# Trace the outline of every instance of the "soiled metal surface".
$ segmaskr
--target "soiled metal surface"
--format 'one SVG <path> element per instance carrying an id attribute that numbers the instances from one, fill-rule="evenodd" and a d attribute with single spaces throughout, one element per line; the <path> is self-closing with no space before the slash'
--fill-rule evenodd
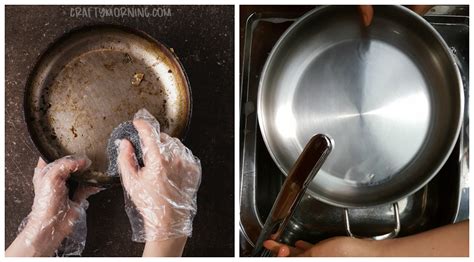
<path id="1" fill-rule="evenodd" d="M 60 39 L 43 55 L 32 74 L 25 95 L 25 116 L 32 139 L 46 160 L 50 161 L 71 154 L 85 154 L 93 161 L 89 173 L 74 176 L 78 179 L 94 183 L 106 184 L 112 182 L 104 173 L 107 167 L 106 143 L 113 129 L 122 122 L 132 119 L 135 112 L 144 107 L 157 118 L 163 131 L 173 136 L 184 137 L 191 113 L 191 96 L 187 78 L 176 57 L 164 46 L 143 33 L 120 27 L 110 26 L 97 26 L 84 28 L 73 32 Z"/>

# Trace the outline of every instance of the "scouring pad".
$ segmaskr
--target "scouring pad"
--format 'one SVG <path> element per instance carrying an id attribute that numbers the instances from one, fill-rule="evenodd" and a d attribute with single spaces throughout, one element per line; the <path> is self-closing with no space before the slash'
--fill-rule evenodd
<path id="1" fill-rule="evenodd" d="M 123 139 L 129 140 L 133 146 L 135 150 L 135 155 L 139 165 L 142 167 L 144 166 L 143 159 L 143 153 L 140 144 L 140 139 L 137 131 L 134 126 L 132 121 L 127 121 L 122 123 L 113 130 L 108 140 L 107 149 L 107 153 L 109 161 L 107 172 L 108 177 L 109 176 L 115 177 L 119 176 L 118 159 L 118 155 L 119 141 Z"/>

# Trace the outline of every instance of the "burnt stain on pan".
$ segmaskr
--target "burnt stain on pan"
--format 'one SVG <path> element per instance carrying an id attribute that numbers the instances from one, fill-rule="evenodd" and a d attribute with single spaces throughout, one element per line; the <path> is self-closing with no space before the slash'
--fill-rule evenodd
<path id="1" fill-rule="evenodd" d="M 68 154 L 86 154 L 92 161 L 91 172 L 82 176 L 76 176 L 77 180 L 102 184 L 112 183 L 104 174 L 107 168 L 106 143 L 111 132 L 119 124 L 132 118 L 136 111 L 144 107 L 157 118 L 163 131 L 175 137 L 184 138 L 191 118 L 191 91 L 187 77 L 177 57 L 167 47 L 141 32 L 128 28 L 113 26 L 95 26 L 75 30 L 62 37 L 43 54 L 34 69 L 26 86 L 25 99 L 25 117 L 32 140 L 42 155 L 48 162 Z"/>

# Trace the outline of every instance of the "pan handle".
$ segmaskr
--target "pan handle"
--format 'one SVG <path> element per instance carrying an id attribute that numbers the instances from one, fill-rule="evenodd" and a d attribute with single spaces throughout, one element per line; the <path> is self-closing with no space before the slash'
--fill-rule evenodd
<path id="1" fill-rule="evenodd" d="M 365 239 L 382 240 L 387 239 L 394 238 L 399 234 L 401 227 L 398 203 L 393 203 L 393 204 L 395 223 L 395 227 L 393 231 L 382 235 L 380 235 L 369 237 L 364 237 L 353 234 L 350 228 L 349 216 L 349 212 L 347 208 L 344 209 L 344 216 L 346 231 L 349 236 L 353 238 L 361 238 Z"/>
<path id="2" fill-rule="evenodd" d="M 265 224 L 259 236 L 252 254 L 252 256 L 271 256 L 271 253 L 262 246 L 264 241 L 270 239 L 281 242 L 281 237 L 286 228 L 288 223 L 306 190 L 308 186 L 323 164 L 333 147 L 333 142 L 328 136 L 321 134 L 317 134 L 310 139 L 303 151 L 296 161 L 289 173 L 266 220 Z"/>

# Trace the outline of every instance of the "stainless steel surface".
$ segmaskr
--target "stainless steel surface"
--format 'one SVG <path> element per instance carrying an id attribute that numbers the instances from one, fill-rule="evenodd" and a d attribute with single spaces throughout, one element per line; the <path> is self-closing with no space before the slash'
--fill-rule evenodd
<path id="1" fill-rule="evenodd" d="M 381 235 L 373 236 L 369 237 L 369 239 L 376 240 L 381 240 L 393 238 L 397 237 L 401 229 L 400 215 L 399 212 L 398 203 L 395 203 L 391 206 L 393 206 L 393 210 L 395 223 L 394 228 L 392 231 Z M 344 219 L 347 235 L 354 238 L 368 238 L 355 235 L 351 230 L 350 221 L 349 209 L 345 208 L 344 211 Z"/>
<path id="2" fill-rule="evenodd" d="M 332 142 L 330 138 L 323 134 L 319 134 L 312 137 L 299 157 L 292 168 L 280 191 L 261 232 L 253 253 L 254 256 L 268 256 L 270 253 L 264 249 L 263 244 L 264 240 L 272 239 L 277 241 L 281 241 L 280 237 L 283 235 L 289 222 L 301 199 L 305 193 L 310 183 L 318 172 L 332 150 Z"/>
<path id="3" fill-rule="evenodd" d="M 469 6 L 467 5 L 436 5 L 438 6 L 434 6 L 424 15 L 427 16 L 462 16 L 467 17 L 469 13 Z"/>
<path id="4" fill-rule="evenodd" d="M 395 202 L 418 190 L 433 178 L 449 156 L 459 134 L 463 109 L 463 99 L 462 84 L 458 70 L 448 48 L 440 36 L 427 22 L 404 7 L 394 6 L 375 7 L 373 24 L 367 29 L 361 28 L 356 8 L 332 6 L 314 9 L 292 25 L 276 44 L 263 70 L 260 83 L 257 110 L 263 137 L 273 158 L 283 173 L 287 173 L 311 136 L 316 133 L 326 133 L 335 140 L 334 150 L 309 188 L 309 193 L 321 201 L 342 207 L 365 207 Z"/>
<path id="5" fill-rule="evenodd" d="M 286 30 L 285 23 L 292 23 L 297 18 L 282 16 L 265 15 L 254 13 L 246 20 L 245 37 L 245 49 L 243 50 L 242 83 L 241 92 L 244 92 L 244 104 L 242 105 L 243 123 L 243 132 L 241 161 L 240 194 L 240 220 L 239 222 L 244 241 L 249 244 L 253 250 L 256 242 L 263 226 L 262 219 L 257 208 L 257 162 L 256 164 L 257 153 L 258 133 L 256 108 L 258 87 L 256 85 L 250 86 L 255 82 L 250 70 L 251 68 L 257 71 L 253 74 L 260 74 L 260 68 L 254 69 L 251 65 L 251 61 L 255 61 L 252 56 L 259 53 L 252 53 L 254 29 L 259 25 L 265 24 L 267 22 L 283 25 L 281 30 Z M 269 188 L 276 188 L 276 193 L 278 193 L 283 182 L 279 181 L 278 186 Z M 272 206 L 275 199 L 271 199 L 270 207 Z M 271 32 L 277 32 L 277 30 L 272 29 Z M 273 46 L 271 42 L 269 48 Z M 274 173 L 274 178 L 278 178 Z M 264 39 L 270 39 L 266 36 Z M 268 192 L 265 196 L 269 196 Z M 260 183 L 260 185 L 267 183 Z"/>
<path id="6" fill-rule="evenodd" d="M 258 86 L 261 71 L 269 53 L 281 35 L 300 15 L 284 13 L 254 13 L 247 19 L 243 49 L 241 92 L 242 97 L 241 164 L 240 213 L 241 255 L 248 256 L 253 249 L 262 227 L 285 177 L 274 163 L 266 148 L 258 128 L 256 111 Z M 448 160 L 435 178 L 419 191 L 399 201 L 400 222 L 403 226 L 400 231 L 401 236 L 410 235 L 443 225 L 468 219 L 469 215 L 469 186 L 468 182 L 469 172 L 468 160 L 469 154 L 468 132 L 469 122 L 468 116 L 469 72 L 469 54 L 468 50 L 469 22 L 467 17 L 449 16 L 430 16 L 425 18 L 437 29 L 451 49 L 460 69 L 464 86 L 465 102 L 465 111 L 462 132 L 454 149 Z M 344 223 L 344 209 L 332 206 L 319 201 L 307 194 L 303 198 L 283 237 L 285 242 L 290 244 L 302 239 L 313 243 L 333 236 L 347 235 Z M 386 233 L 394 228 L 393 210 L 391 205 L 381 205 L 368 208 L 350 210 L 351 231 L 358 235 L 367 236 Z"/>
<path id="7" fill-rule="evenodd" d="M 105 175 L 107 165 L 106 144 L 112 130 L 120 123 L 132 119 L 135 112 L 142 108 L 147 108 L 159 121 L 163 131 L 173 136 L 182 137 L 186 131 L 191 114 L 191 96 L 189 84 L 179 61 L 169 49 L 147 35 L 131 29 L 114 26 L 97 26 L 77 30 L 66 35 L 55 43 L 41 58 L 31 76 L 25 94 L 25 116 L 32 139 L 45 159 L 49 161 L 71 154 L 86 154 L 92 161 L 91 171 L 74 177 L 78 180 L 102 184 L 112 183 L 111 178 Z"/>
<path id="8" fill-rule="evenodd" d="M 459 208 L 455 218 L 456 222 L 465 220 L 469 218 L 469 185 L 468 181 L 469 173 L 469 17 L 452 15 L 448 14 L 425 16 L 425 19 L 432 24 L 443 37 L 448 44 L 461 74 L 463 82 L 464 95 L 465 99 L 464 104 L 464 112 L 463 123 L 459 140 L 459 145 L 460 149 L 457 153 L 459 157 L 459 169 L 461 177 L 459 187 Z M 439 9 L 463 10 L 467 7 L 455 7 L 449 6 L 449 8 L 441 6 Z"/>

